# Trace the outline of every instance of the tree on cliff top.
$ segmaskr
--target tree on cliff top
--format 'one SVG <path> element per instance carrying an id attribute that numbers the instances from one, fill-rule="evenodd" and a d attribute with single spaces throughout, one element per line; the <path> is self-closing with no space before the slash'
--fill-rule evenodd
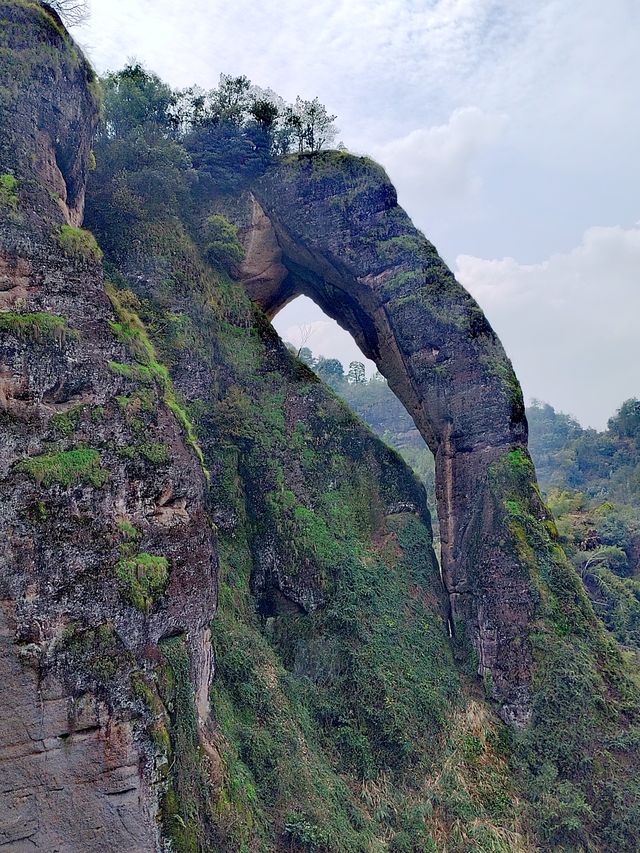
<path id="1" fill-rule="evenodd" d="M 620 438 L 635 439 L 640 445 L 640 400 L 633 398 L 624 402 L 620 408 L 616 413 L 608 422 L 608 430 Z"/>
<path id="2" fill-rule="evenodd" d="M 49 7 L 57 13 L 68 27 L 79 25 L 85 21 L 89 16 L 90 12 L 87 0 L 48 0 L 44 5 Z"/>
<path id="3" fill-rule="evenodd" d="M 319 102 L 317 97 L 310 101 L 302 99 L 298 96 L 294 104 L 286 108 L 284 116 L 284 123 L 297 143 L 299 152 L 309 151 L 317 152 L 331 145 L 338 132 L 334 123 L 336 116 L 329 114 L 325 106 Z"/>
<path id="4" fill-rule="evenodd" d="M 155 140 L 159 137 L 169 135 L 173 130 L 177 121 L 173 113 L 175 97 L 170 87 L 163 83 L 157 75 L 149 73 L 139 62 L 127 64 L 121 71 L 109 74 L 103 79 L 104 93 L 104 122 L 99 132 L 111 138 L 123 138 L 138 129 Z"/>

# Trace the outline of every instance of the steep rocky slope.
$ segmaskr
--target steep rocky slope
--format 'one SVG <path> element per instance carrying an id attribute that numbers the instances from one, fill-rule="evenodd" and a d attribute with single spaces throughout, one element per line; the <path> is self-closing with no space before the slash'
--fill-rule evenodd
<path id="1" fill-rule="evenodd" d="M 205 480 L 200 463 L 172 410 L 174 397 L 166 377 L 138 387 L 136 355 L 105 292 L 100 252 L 92 236 L 74 226 L 82 217 L 86 170 L 98 105 L 88 91 L 96 79 L 55 18 L 31 4 L 2 4 L 4 55 L 13 89 L 2 89 L 2 173 L 16 180 L 15 204 L 3 208 L 0 252 L 1 406 L 1 515 L 0 590 L 3 629 L 2 802 L 0 809 L 0 843 L 12 849 L 153 849 L 157 833 L 146 792 L 157 772 L 150 744 L 142 741 L 131 720 L 143 716 L 144 706 L 131 685 L 144 686 L 148 657 L 164 636 L 189 636 L 195 689 L 207 693 L 211 654 L 207 636 L 215 602 L 216 552 L 204 508 Z"/>
<path id="2" fill-rule="evenodd" d="M 336 153 L 279 162 L 262 177 L 236 177 L 232 189 L 205 181 L 181 144 L 153 127 L 101 138 L 87 193 L 86 225 L 96 234 L 80 229 L 96 107 L 94 75 L 54 15 L 37 2 L 0 2 L 2 26 L 0 296 L 1 383 L 0 584 L 5 700 L 2 713 L 0 843 L 5 849 L 230 851 L 513 850 L 546 849 L 635 850 L 638 792 L 634 789 L 636 693 L 619 651 L 604 635 L 554 543 L 529 463 L 515 379 L 486 321 L 396 205 L 393 189 L 376 165 Z M 458 508 L 444 588 L 434 556 L 425 492 L 398 456 L 376 439 L 316 377 L 286 351 L 259 305 L 271 312 L 296 290 L 307 290 L 365 342 L 409 405 L 418 425 L 441 449 L 444 510 Z M 384 312 L 360 280 L 375 276 L 392 293 Z M 445 372 L 426 357 L 425 333 L 440 333 Z M 451 627 L 452 577 L 469 582 Z M 237 222 L 246 255 L 239 282 L 228 259 L 243 252 L 228 220 Z M 382 231 L 367 248 L 362 229 L 373 217 Z M 207 245 L 211 219 L 226 240 Z M 432 275 L 424 302 L 417 273 Z M 527 726 L 513 733 L 495 713 Z M 523 595 L 503 604 L 505 588 L 521 589 Z M 468 501 L 479 482 L 482 509 Z M 489 703 L 475 678 L 483 671 Z"/>

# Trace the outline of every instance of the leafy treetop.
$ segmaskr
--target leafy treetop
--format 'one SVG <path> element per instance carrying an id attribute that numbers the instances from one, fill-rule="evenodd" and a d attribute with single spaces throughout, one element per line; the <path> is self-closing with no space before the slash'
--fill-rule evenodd
<path id="1" fill-rule="evenodd" d="M 298 96 L 293 104 L 288 104 L 272 90 L 256 86 L 245 76 L 220 75 L 218 86 L 208 91 L 196 86 L 174 91 L 139 63 L 132 63 L 120 71 L 108 74 L 105 80 L 105 120 L 102 131 L 109 137 L 119 137 L 137 128 L 164 134 L 174 139 L 192 141 L 208 129 L 225 127 L 231 136 L 233 130 L 240 133 L 256 147 L 275 155 L 287 153 L 293 150 L 317 152 L 329 146 L 336 138 L 335 119 L 317 99 L 305 100 Z"/>

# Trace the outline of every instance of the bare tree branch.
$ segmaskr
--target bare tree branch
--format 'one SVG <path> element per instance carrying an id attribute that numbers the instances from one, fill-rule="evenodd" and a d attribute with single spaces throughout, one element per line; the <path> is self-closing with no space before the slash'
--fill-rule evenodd
<path id="1" fill-rule="evenodd" d="M 303 348 L 305 348 L 314 331 L 313 324 L 303 324 L 298 327 L 299 341 L 299 347 L 297 353 L 297 357 L 300 357 L 300 354 Z"/>
<path id="2" fill-rule="evenodd" d="M 48 6 L 60 16 L 66 26 L 70 27 L 80 25 L 88 19 L 90 12 L 88 0 L 48 0 L 44 5 Z"/>

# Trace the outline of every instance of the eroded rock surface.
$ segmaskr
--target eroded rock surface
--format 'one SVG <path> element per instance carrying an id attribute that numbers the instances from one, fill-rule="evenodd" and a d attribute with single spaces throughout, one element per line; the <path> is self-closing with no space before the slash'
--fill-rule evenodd
<path id="1" fill-rule="evenodd" d="M 8 45 L 2 55 L 13 71 L 0 125 L 0 173 L 17 177 L 17 204 L 0 212 L 0 590 L 2 602 L 2 678 L 0 848 L 10 850 L 152 850 L 157 844 L 156 814 L 162 791 L 159 754 L 145 729 L 152 716 L 142 692 L 159 657 L 158 644 L 165 636 L 186 635 L 191 655 L 194 688 L 205 723 L 209 713 L 204 701 L 211 678 L 209 624 L 216 605 L 217 560 L 214 537 L 205 512 L 206 479 L 201 464 L 174 413 L 171 387 L 148 370 L 139 382 L 140 368 L 130 348 L 126 308 L 113 305 L 105 291 L 101 255 L 91 236 L 79 229 L 97 105 L 90 93 L 92 71 L 56 18 L 36 4 L 1 3 L 0 10 Z"/>
<path id="2" fill-rule="evenodd" d="M 502 495 L 492 488 L 492 467 L 506 458 L 528 464 L 526 423 L 520 387 L 501 344 L 476 303 L 455 280 L 431 244 L 414 227 L 397 202 L 395 190 L 380 167 L 365 158 L 329 153 L 316 156 L 291 157 L 271 169 L 255 185 L 247 206 L 251 208 L 251 225 L 243 224 L 248 257 L 243 272 L 247 291 L 271 318 L 294 296 L 304 293 L 353 335 L 366 356 L 373 359 L 409 412 L 435 456 L 438 509 L 442 542 L 442 570 L 449 595 L 452 628 L 462 643 L 465 635 L 478 656 L 478 670 L 502 705 L 504 717 L 522 726 L 529 719 L 532 660 L 527 634 L 537 606 L 535 574 L 519 553 Z M 531 469 L 523 498 L 529 511 L 543 521 L 546 517 Z M 269 245 L 272 266 L 260 261 L 265 253 L 254 248 Z"/>
<path id="3" fill-rule="evenodd" d="M 152 818 L 146 808 L 149 799 L 131 724 L 115 717 L 106 705 L 90 694 L 73 697 L 55 677 L 40 680 L 29 658 L 34 649 L 17 649 L 14 640 L 17 627 L 11 601 L 0 602 L 0 677 L 3 687 L 3 703 L 0 718 L 0 766 L 3 772 L 0 787 L 0 849 L 21 853 L 25 851 L 98 851 L 118 849 L 134 852 L 152 850 L 156 842 Z"/>

